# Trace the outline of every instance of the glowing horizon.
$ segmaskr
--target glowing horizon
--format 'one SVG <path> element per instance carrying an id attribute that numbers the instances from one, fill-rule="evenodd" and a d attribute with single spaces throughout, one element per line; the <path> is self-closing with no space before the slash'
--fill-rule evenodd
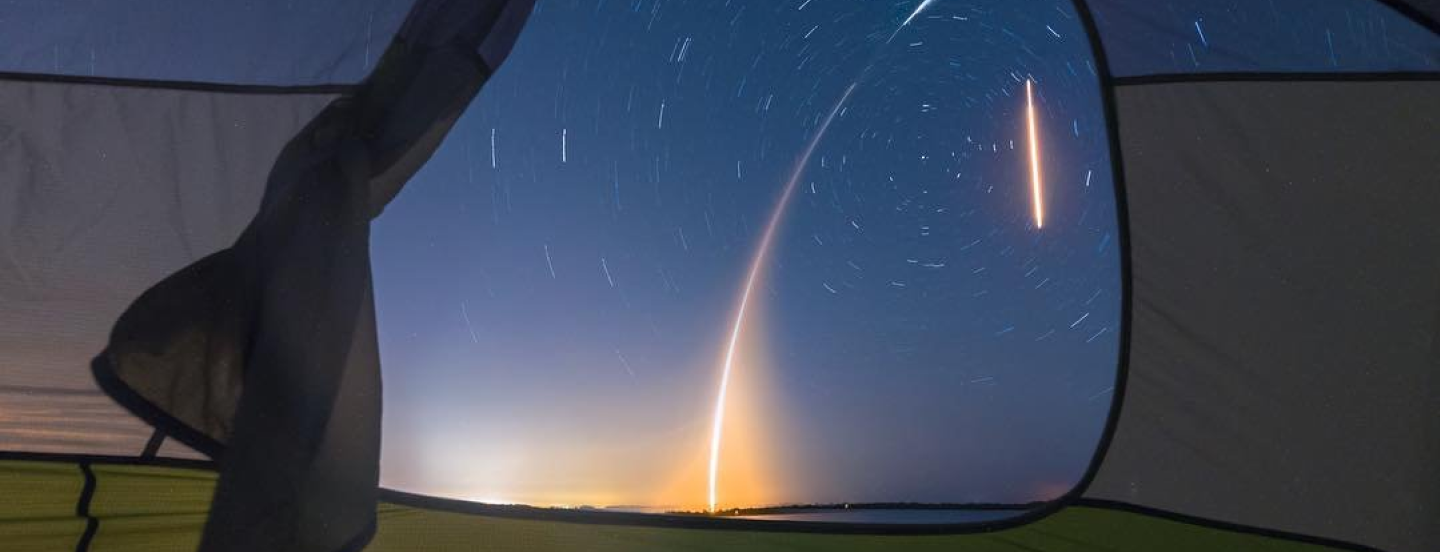
<path id="1" fill-rule="evenodd" d="M 712 513 L 716 510 L 718 499 L 717 489 L 719 457 L 725 414 L 725 407 L 735 354 L 744 323 L 749 300 L 755 284 L 765 265 L 774 236 L 799 180 L 820 141 L 859 82 L 852 82 L 834 106 L 809 142 L 793 169 L 763 233 L 755 256 L 751 263 L 733 324 L 724 360 L 721 380 L 717 395 L 712 427 L 708 473 L 708 508 Z"/>
<path id="2" fill-rule="evenodd" d="M 1036 126 L 1036 119 L 1033 101 L 1033 79 L 1026 79 L 1027 121 L 1029 145 L 1029 157 L 1031 177 L 1031 188 L 1034 216 L 1037 229 L 1043 229 L 1044 223 L 1044 209 L 1042 196 L 1043 190 L 1039 160 L 1039 144 Z"/>

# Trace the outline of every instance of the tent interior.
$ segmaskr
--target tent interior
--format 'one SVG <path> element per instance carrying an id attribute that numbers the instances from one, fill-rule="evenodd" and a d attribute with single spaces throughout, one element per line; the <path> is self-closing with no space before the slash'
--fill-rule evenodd
<path id="1" fill-rule="evenodd" d="M 0 14 L 0 318 L 0 549 L 24 551 L 318 551 L 464 550 L 1431 551 L 1440 540 L 1440 111 L 1440 3 L 1433 0 L 907 0 L 896 2 L 625 0 L 317 0 L 293 2 L 13 1 Z"/>

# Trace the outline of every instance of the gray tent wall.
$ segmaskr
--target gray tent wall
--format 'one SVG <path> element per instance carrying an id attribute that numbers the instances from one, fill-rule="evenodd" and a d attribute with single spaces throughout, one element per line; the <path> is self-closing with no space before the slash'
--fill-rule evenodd
<path id="1" fill-rule="evenodd" d="M 305 2 L 234 2 L 226 0 L 136 0 L 124 2 L 19 2 L 0 8 L 0 111 L 0 321 L 0 450 L 120 455 L 141 455 L 153 430 L 97 389 L 86 360 L 102 349 L 119 314 L 143 291 L 177 270 L 233 244 L 257 212 L 270 173 L 282 148 L 334 99 L 357 91 L 412 8 L 413 0 L 312 0 Z M 170 438 L 156 451 L 164 456 L 200 457 Z"/>
<path id="2" fill-rule="evenodd" d="M 1254 527 L 1322 537 L 1395 552 L 1432 551 L 1440 535 L 1440 323 L 1440 154 L 1440 75 L 1432 71 L 1349 74 L 1204 74 L 1116 77 L 1106 65 L 1105 76 L 1128 214 L 1129 278 L 1128 363 L 1110 441 L 1085 497 Z M 1095 18 L 1124 16 L 1125 1 L 1091 1 Z M 1110 38 L 1100 24 L 1102 43 L 1111 48 L 1130 37 Z M 1433 4 L 1406 13 L 1433 13 Z M 1440 60 L 1434 40 L 1427 53 Z"/>
<path id="3" fill-rule="evenodd" d="M 1124 408 L 1106 460 L 1087 495 L 1216 519 L 1356 542 L 1394 551 L 1430 549 L 1437 540 L 1436 502 L 1440 496 L 1437 444 L 1436 330 L 1440 325 L 1440 230 L 1432 217 L 1440 208 L 1440 159 L 1433 148 L 1440 121 L 1440 82 L 1208 82 L 1121 86 L 1116 95 L 1130 211 L 1133 301 L 1130 361 Z"/>
<path id="4" fill-rule="evenodd" d="M 1433 22 L 1440 21 L 1440 0 L 1379 0 L 1417 20 L 1430 22 L 1432 30 L 1434 30 Z"/>
<path id="5" fill-rule="evenodd" d="M 88 373 L 89 358 L 102 348 L 118 315 L 148 286 L 191 262 L 232 243 L 257 210 L 265 178 L 282 146 L 338 95 L 324 92 L 243 94 L 46 81 L 0 80 L 0 183 L 0 278 L 0 349 L 5 355 L 0 401 L 0 449 L 122 455 L 139 455 L 153 430 L 99 391 Z M 173 456 L 189 456 L 194 453 L 171 446 L 160 452 Z"/>

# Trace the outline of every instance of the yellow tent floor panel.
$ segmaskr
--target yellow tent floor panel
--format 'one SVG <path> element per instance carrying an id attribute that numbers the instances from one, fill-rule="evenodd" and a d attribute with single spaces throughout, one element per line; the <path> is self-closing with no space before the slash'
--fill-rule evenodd
<path id="1" fill-rule="evenodd" d="M 367 552 L 530 551 L 641 552 L 684 551 L 707 552 L 887 552 L 891 551 L 998 552 L 1210 552 L 1217 551 L 1320 552 L 1337 548 L 1182 522 L 1129 511 L 1083 505 L 1068 507 L 1033 523 L 989 532 L 945 535 L 854 535 L 617 525 L 491 516 L 383 503 L 379 506 L 377 532 Z M 192 552 L 197 546 L 216 475 L 210 470 L 179 467 L 88 463 L 93 483 L 86 517 L 77 506 L 88 485 L 85 470 L 79 462 L 0 460 L 0 548 L 8 552 L 72 552 L 89 531 L 89 552 Z"/>

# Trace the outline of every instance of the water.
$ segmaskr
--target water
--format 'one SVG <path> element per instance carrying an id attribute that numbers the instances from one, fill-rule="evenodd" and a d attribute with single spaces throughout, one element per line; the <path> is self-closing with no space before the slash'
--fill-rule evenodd
<path id="1" fill-rule="evenodd" d="M 762 514 L 725 516 L 720 519 L 731 519 L 836 523 L 883 524 L 940 524 L 979 523 L 1004 519 L 1023 514 L 1029 511 L 1022 508 L 1008 509 L 976 509 L 954 508 L 950 509 L 860 508 L 796 508 L 781 512 Z M 665 507 L 622 506 L 605 508 L 603 510 L 635 513 L 670 514 L 674 509 Z"/>
<path id="2" fill-rule="evenodd" d="M 797 511 L 772 514 L 737 516 L 742 519 L 837 523 L 894 524 L 940 524 L 973 523 L 999 520 L 1022 514 L 1025 510 L 982 510 L 964 509 L 942 510 L 894 509 L 846 509 L 844 510 L 823 510 Z"/>

